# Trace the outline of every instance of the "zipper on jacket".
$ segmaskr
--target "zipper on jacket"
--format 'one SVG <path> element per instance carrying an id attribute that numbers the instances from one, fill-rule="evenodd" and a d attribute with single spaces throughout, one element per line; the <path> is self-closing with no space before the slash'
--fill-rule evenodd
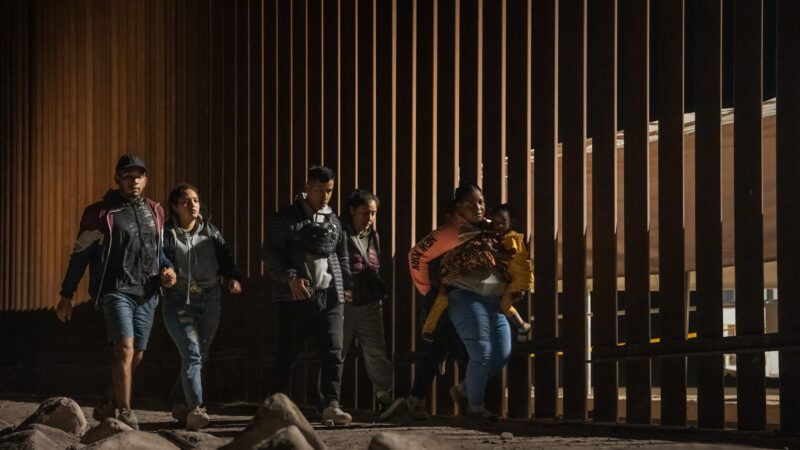
<path id="1" fill-rule="evenodd" d="M 106 223 L 108 227 L 109 233 L 109 240 L 106 252 L 103 271 L 95 300 L 95 307 L 99 304 L 102 291 L 108 263 L 112 246 L 113 238 L 113 231 L 112 226 L 110 222 L 111 215 L 122 210 L 124 208 L 119 208 L 114 210 L 110 210 L 106 215 Z"/>

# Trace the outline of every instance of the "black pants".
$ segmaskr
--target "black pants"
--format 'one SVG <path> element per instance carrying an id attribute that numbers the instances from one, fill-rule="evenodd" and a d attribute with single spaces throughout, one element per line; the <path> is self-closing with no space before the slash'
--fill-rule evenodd
<path id="1" fill-rule="evenodd" d="M 415 366 L 415 380 L 411 390 L 411 395 L 424 399 L 429 398 L 433 380 L 438 372 L 439 364 L 449 356 L 453 360 L 459 365 L 459 373 L 462 380 L 466 372 L 465 368 L 468 358 L 465 347 L 458 336 L 452 323 L 447 314 L 443 314 L 438 323 L 433 335 L 433 342 L 429 343 L 423 350 L 423 360 Z"/>
<path id="2" fill-rule="evenodd" d="M 339 401 L 343 366 L 342 357 L 343 333 L 343 305 L 339 304 L 335 288 L 331 288 L 324 294 L 306 301 L 289 301 L 277 303 L 279 328 L 278 335 L 278 347 L 272 370 L 271 393 L 281 392 L 289 395 L 291 371 L 295 361 L 298 338 L 305 339 L 310 336 L 313 340 L 320 359 L 320 377 L 319 390 L 321 406 L 326 406 L 331 401 Z"/>

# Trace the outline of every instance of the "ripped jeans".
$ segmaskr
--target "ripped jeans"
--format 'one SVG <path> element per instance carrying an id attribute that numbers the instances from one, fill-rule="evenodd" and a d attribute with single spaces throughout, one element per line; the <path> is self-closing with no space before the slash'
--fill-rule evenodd
<path id="1" fill-rule="evenodd" d="M 186 294 L 184 290 L 172 289 L 167 293 L 162 310 L 165 326 L 172 339 L 175 343 L 181 358 L 181 366 L 179 374 L 171 394 L 173 404 L 184 404 L 192 408 L 203 403 L 203 395 L 201 374 L 203 363 L 206 358 L 218 326 L 220 315 L 220 309 L 221 289 L 219 285 L 190 295 L 190 302 L 186 304 Z"/>

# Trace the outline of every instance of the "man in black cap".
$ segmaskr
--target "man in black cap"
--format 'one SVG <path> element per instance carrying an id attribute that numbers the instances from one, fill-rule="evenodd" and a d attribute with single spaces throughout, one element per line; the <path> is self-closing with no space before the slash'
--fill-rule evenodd
<path id="1" fill-rule="evenodd" d="M 57 308 L 57 316 L 62 322 L 70 319 L 73 307 L 72 298 L 88 264 L 90 270 L 89 293 L 95 303 L 103 307 L 109 341 L 114 347 L 112 362 L 112 382 L 107 393 L 107 402 L 96 408 L 92 415 L 99 421 L 113 416 L 137 430 L 138 422 L 130 404 L 132 372 L 141 361 L 152 327 L 159 296 L 159 287 L 171 287 L 176 281 L 176 275 L 170 262 L 164 257 L 162 239 L 164 212 L 159 204 L 143 196 L 147 181 L 147 171 L 144 161 L 135 154 L 126 154 L 119 159 L 114 176 L 118 189 L 108 191 L 100 202 L 92 204 L 84 210 L 76 243 L 71 255 L 60 293 L 61 299 Z"/>

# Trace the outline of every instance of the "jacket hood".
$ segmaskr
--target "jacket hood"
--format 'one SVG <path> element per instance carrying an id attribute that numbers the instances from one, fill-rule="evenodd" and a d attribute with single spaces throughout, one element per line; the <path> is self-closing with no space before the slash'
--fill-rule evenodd
<path id="1" fill-rule="evenodd" d="M 165 229 L 172 230 L 179 236 L 183 236 L 189 234 L 195 235 L 199 233 L 206 228 L 206 222 L 202 215 L 199 216 L 195 228 L 192 232 L 188 233 L 184 231 L 180 224 L 178 217 L 173 214 L 165 224 Z"/>

